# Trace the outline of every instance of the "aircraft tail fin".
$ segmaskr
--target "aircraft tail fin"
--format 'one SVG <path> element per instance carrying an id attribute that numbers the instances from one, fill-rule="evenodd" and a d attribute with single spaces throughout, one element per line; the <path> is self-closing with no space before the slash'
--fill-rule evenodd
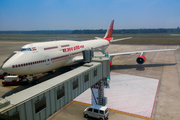
<path id="1" fill-rule="evenodd" d="M 114 20 L 112 20 L 108 29 L 107 30 L 106 35 L 105 33 L 104 39 L 109 41 L 110 43 L 113 38 L 112 35 L 113 30 Z"/>

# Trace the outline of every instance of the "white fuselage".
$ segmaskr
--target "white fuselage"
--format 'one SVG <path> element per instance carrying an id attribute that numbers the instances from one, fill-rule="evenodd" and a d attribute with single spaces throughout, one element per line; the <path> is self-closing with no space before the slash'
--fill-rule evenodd
<path id="1" fill-rule="evenodd" d="M 84 50 L 88 50 L 92 48 L 96 49 L 97 48 L 103 47 L 105 49 L 108 47 L 109 43 L 107 40 L 101 39 L 95 39 L 97 40 L 79 41 L 72 41 L 68 40 L 60 41 L 44 42 L 28 44 L 22 47 L 20 51 L 18 51 L 3 64 L 2 69 L 6 72 L 13 74 L 24 75 L 29 75 L 46 72 L 65 66 L 69 66 L 70 65 L 75 64 L 76 59 L 81 56 L 82 56 L 82 51 Z"/>

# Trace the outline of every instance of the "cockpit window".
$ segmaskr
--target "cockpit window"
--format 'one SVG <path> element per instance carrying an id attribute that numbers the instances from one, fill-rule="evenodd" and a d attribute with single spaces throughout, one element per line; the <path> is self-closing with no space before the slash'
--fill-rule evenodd
<path id="1" fill-rule="evenodd" d="M 18 51 L 31 51 L 31 48 L 22 48 Z"/>

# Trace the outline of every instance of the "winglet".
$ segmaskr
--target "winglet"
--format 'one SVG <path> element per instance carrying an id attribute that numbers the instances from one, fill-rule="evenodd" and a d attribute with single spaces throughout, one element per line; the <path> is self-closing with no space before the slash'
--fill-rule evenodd
<path id="1" fill-rule="evenodd" d="M 114 20 L 112 20 L 110 25 L 104 37 L 104 39 L 109 41 L 109 42 L 113 39 L 112 34 L 113 30 Z"/>

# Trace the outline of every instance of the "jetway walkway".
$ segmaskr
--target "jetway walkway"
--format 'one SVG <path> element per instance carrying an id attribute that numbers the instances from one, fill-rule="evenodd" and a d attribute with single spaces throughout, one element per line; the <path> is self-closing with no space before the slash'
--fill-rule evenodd
<path id="1" fill-rule="evenodd" d="M 53 78 L 49 80 L 29 88 L 14 94 L 3 99 L 0 99 L 0 118 L 9 119 L 9 118 L 17 120 L 43 120 L 47 118 L 63 107 L 70 102 L 79 95 L 99 81 L 107 78 L 109 74 L 109 58 L 105 57 L 102 53 L 100 54 L 98 53 L 92 60 L 92 62 L 84 64 L 84 65 L 68 72 Z"/>

